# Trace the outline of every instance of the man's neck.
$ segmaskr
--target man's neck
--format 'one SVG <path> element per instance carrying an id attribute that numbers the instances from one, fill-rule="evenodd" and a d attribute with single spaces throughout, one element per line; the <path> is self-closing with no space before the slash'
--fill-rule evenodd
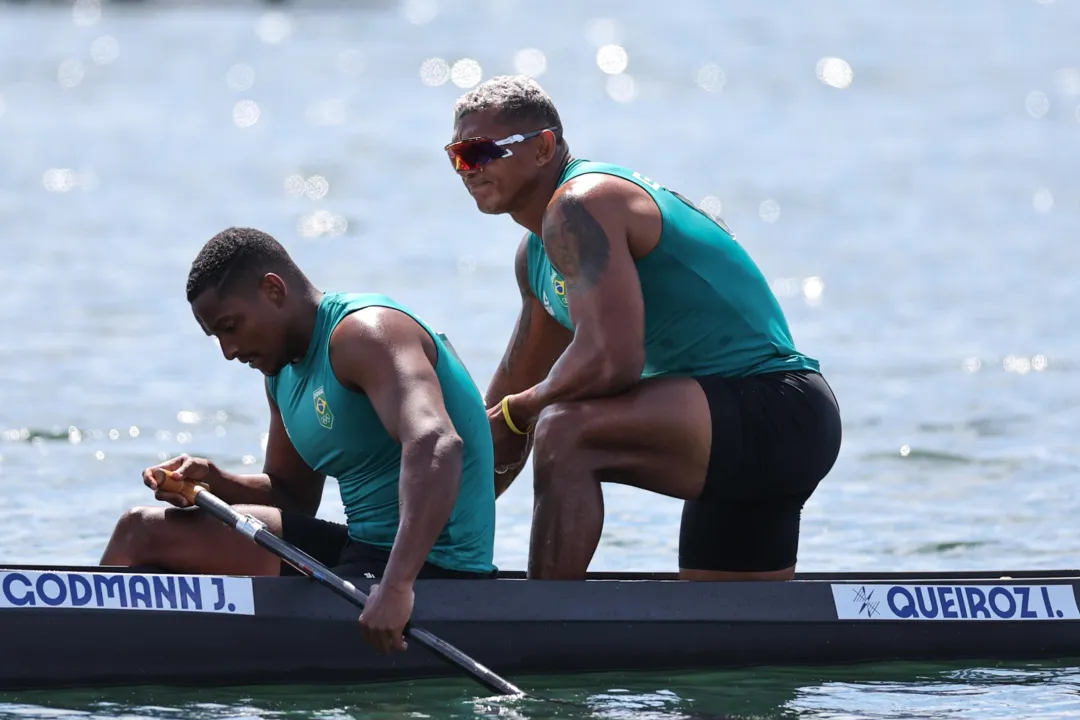
<path id="1" fill-rule="evenodd" d="M 561 161 L 550 164 L 548 173 L 540 180 L 535 191 L 530 197 L 525 207 L 520 210 L 511 213 L 511 217 L 516 223 L 537 235 L 542 237 L 543 218 L 548 204 L 559 186 L 559 181 L 566 167 L 573 159 L 570 153 L 566 152 Z"/>
<path id="2" fill-rule="evenodd" d="M 312 285 L 308 284 L 301 293 L 295 317 L 290 345 L 290 363 L 297 363 L 306 357 L 316 325 L 319 307 L 324 293 Z"/>

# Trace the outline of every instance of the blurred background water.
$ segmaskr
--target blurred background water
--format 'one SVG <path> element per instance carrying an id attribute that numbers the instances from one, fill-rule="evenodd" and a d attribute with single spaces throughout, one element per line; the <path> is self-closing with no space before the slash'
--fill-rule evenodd
<path id="1" fill-rule="evenodd" d="M 138 479 L 142 467 L 182 451 L 208 456 L 233 469 L 260 466 L 267 422 L 259 374 L 226 361 L 193 321 L 183 294 L 187 268 L 202 243 L 229 224 L 255 226 L 278 236 L 320 288 L 386 292 L 413 307 L 449 336 L 483 388 L 502 354 L 518 308 L 511 261 L 521 230 L 507 217 L 481 216 L 445 159 L 455 98 L 484 78 L 515 71 L 535 76 L 556 99 L 575 155 L 631 166 L 724 217 L 769 277 L 788 315 L 798 346 L 819 359 L 842 404 L 845 438 L 839 462 L 804 512 L 801 570 L 1046 568 L 1075 566 L 1078 555 L 1080 376 L 1077 334 L 1080 111 L 1080 3 L 1062 0 L 688 2 L 473 0 L 381 0 L 369 2 L 0 2 L 0 537 L 5 562 L 96 563 L 116 517 L 131 505 L 152 501 Z M 810 717 L 1007 716 L 1051 717 L 1078 712 L 1076 667 L 1047 670 L 904 672 L 902 684 L 805 678 L 795 699 L 762 710 Z M 608 515 L 593 569 L 672 570 L 675 566 L 680 504 L 627 488 L 605 488 Z M 504 569 L 524 568 L 532 501 L 528 469 L 499 503 L 496 562 Z M 397 711 L 365 690 L 371 715 L 451 712 L 456 685 L 420 685 Z M 668 683 L 685 697 L 709 698 L 746 678 L 725 674 Z M 566 690 L 594 694 L 618 685 L 642 703 L 665 679 L 638 677 Z M 363 701 L 318 693 L 302 713 L 365 713 Z M 220 716 L 276 714 L 237 695 Z M 336 486 L 329 482 L 320 516 L 342 518 Z M 949 699 L 956 691 L 990 697 L 980 711 Z M 10 704 L 0 714 L 51 713 L 49 708 Z M 785 687 L 791 678 L 772 670 L 754 677 Z M 123 713 L 147 711 L 117 700 Z"/>

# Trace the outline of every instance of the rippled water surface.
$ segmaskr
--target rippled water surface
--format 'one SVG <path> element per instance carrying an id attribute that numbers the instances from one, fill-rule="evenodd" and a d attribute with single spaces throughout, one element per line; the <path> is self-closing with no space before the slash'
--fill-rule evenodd
<path id="1" fill-rule="evenodd" d="M 440 151 L 450 135 L 452 102 L 476 78 L 520 70 L 537 73 L 560 107 L 574 153 L 632 166 L 722 214 L 774 284 L 800 346 L 819 358 L 841 401 L 846 436 L 838 465 L 806 509 L 800 560 L 803 570 L 1049 568 L 1075 566 L 1080 550 L 1078 312 L 1080 105 L 1079 4 L 1060 0 L 767 3 L 526 2 L 522 0 L 263 4 L 235 1 L 219 4 L 8 3 L 0 5 L 0 479 L 0 546 L 5 562 L 94 563 L 118 514 L 147 498 L 137 476 L 145 465 L 181 451 L 207 455 L 234 469 L 260 464 L 267 416 L 259 376 L 225 362 L 192 320 L 182 292 L 188 264 L 206 238 L 229 224 L 256 225 L 280 237 L 321 288 L 383 291 L 413 306 L 449 335 L 482 386 L 490 379 L 517 311 L 511 258 L 520 231 L 508 218 L 479 215 Z M 530 687 L 592 704 L 598 717 L 695 707 L 779 718 L 1062 717 L 1079 712 L 1077 663 L 958 667 L 927 666 L 531 680 Z M 15 717 L 397 717 L 546 716 L 543 707 L 474 705 L 465 682 L 332 690 L 285 687 L 191 693 L 149 690 L 3 697 L 0 715 Z M 606 529 L 594 569 L 669 570 L 675 566 L 679 504 L 624 488 L 608 488 Z M 503 569 L 524 567 L 531 503 L 527 473 L 500 501 L 496 559 Z M 335 485 L 329 484 L 321 515 L 341 518 Z"/>

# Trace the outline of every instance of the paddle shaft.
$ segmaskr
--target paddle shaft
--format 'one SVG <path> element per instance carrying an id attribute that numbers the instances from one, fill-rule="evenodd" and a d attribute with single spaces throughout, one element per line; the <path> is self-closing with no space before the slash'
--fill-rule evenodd
<path id="1" fill-rule="evenodd" d="M 362 609 L 368 601 L 368 596 L 348 581 L 344 580 L 306 553 L 268 531 L 262 522 L 248 515 L 242 515 L 209 491 L 207 485 L 178 480 L 167 471 L 158 471 L 157 478 L 160 490 L 180 494 L 191 504 L 199 507 L 291 565 L 304 575 L 313 579 Z M 407 625 L 404 634 L 432 652 L 442 660 L 460 669 L 485 688 L 501 695 L 526 697 L 536 700 L 593 711 L 591 707 L 576 702 L 527 693 L 493 672 L 454 646 L 424 630 Z M 700 714 L 692 711 L 684 712 L 682 716 L 712 720 L 725 720 L 731 717 L 726 715 Z"/>
<path id="2" fill-rule="evenodd" d="M 199 507 L 291 565 L 304 575 L 315 580 L 363 610 L 369 597 L 348 581 L 344 580 L 306 553 L 268 531 L 262 522 L 248 515 L 242 515 L 203 486 L 179 480 L 165 471 L 157 473 L 160 490 L 180 494 L 190 503 Z M 504 695 L 525 695 L 526 693 L 467 655 L 451 644 L 424 630 L 407 625 L 404 632 L 405 636 L 425 647 L 446 662 L 459 668 L 490 691 Z"/>

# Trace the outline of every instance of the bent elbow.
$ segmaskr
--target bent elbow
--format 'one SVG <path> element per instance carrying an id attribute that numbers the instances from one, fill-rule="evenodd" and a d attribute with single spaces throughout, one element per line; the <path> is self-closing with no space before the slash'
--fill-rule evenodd
<path id="1" fill-rule="evenodd" d="M 460 435 L 455 430 L 448 430 L 440 434 L 436 442 L 435 456 L 440 458 L 442 462 L 446 463 L 453 467 L 460 469 L 463 461 L 464 449 L 464 444 Z"/>
<path id="2" fill-rule="evenodd" d="M 411 454 L 421 458 L 422 462 L 430 464 L 437 474 L 456 476 L 460 474 L 463 461 L 464 445 L 462 438 L 453 427 L 432 427 L 419 434 L 412 442 Z"/>

